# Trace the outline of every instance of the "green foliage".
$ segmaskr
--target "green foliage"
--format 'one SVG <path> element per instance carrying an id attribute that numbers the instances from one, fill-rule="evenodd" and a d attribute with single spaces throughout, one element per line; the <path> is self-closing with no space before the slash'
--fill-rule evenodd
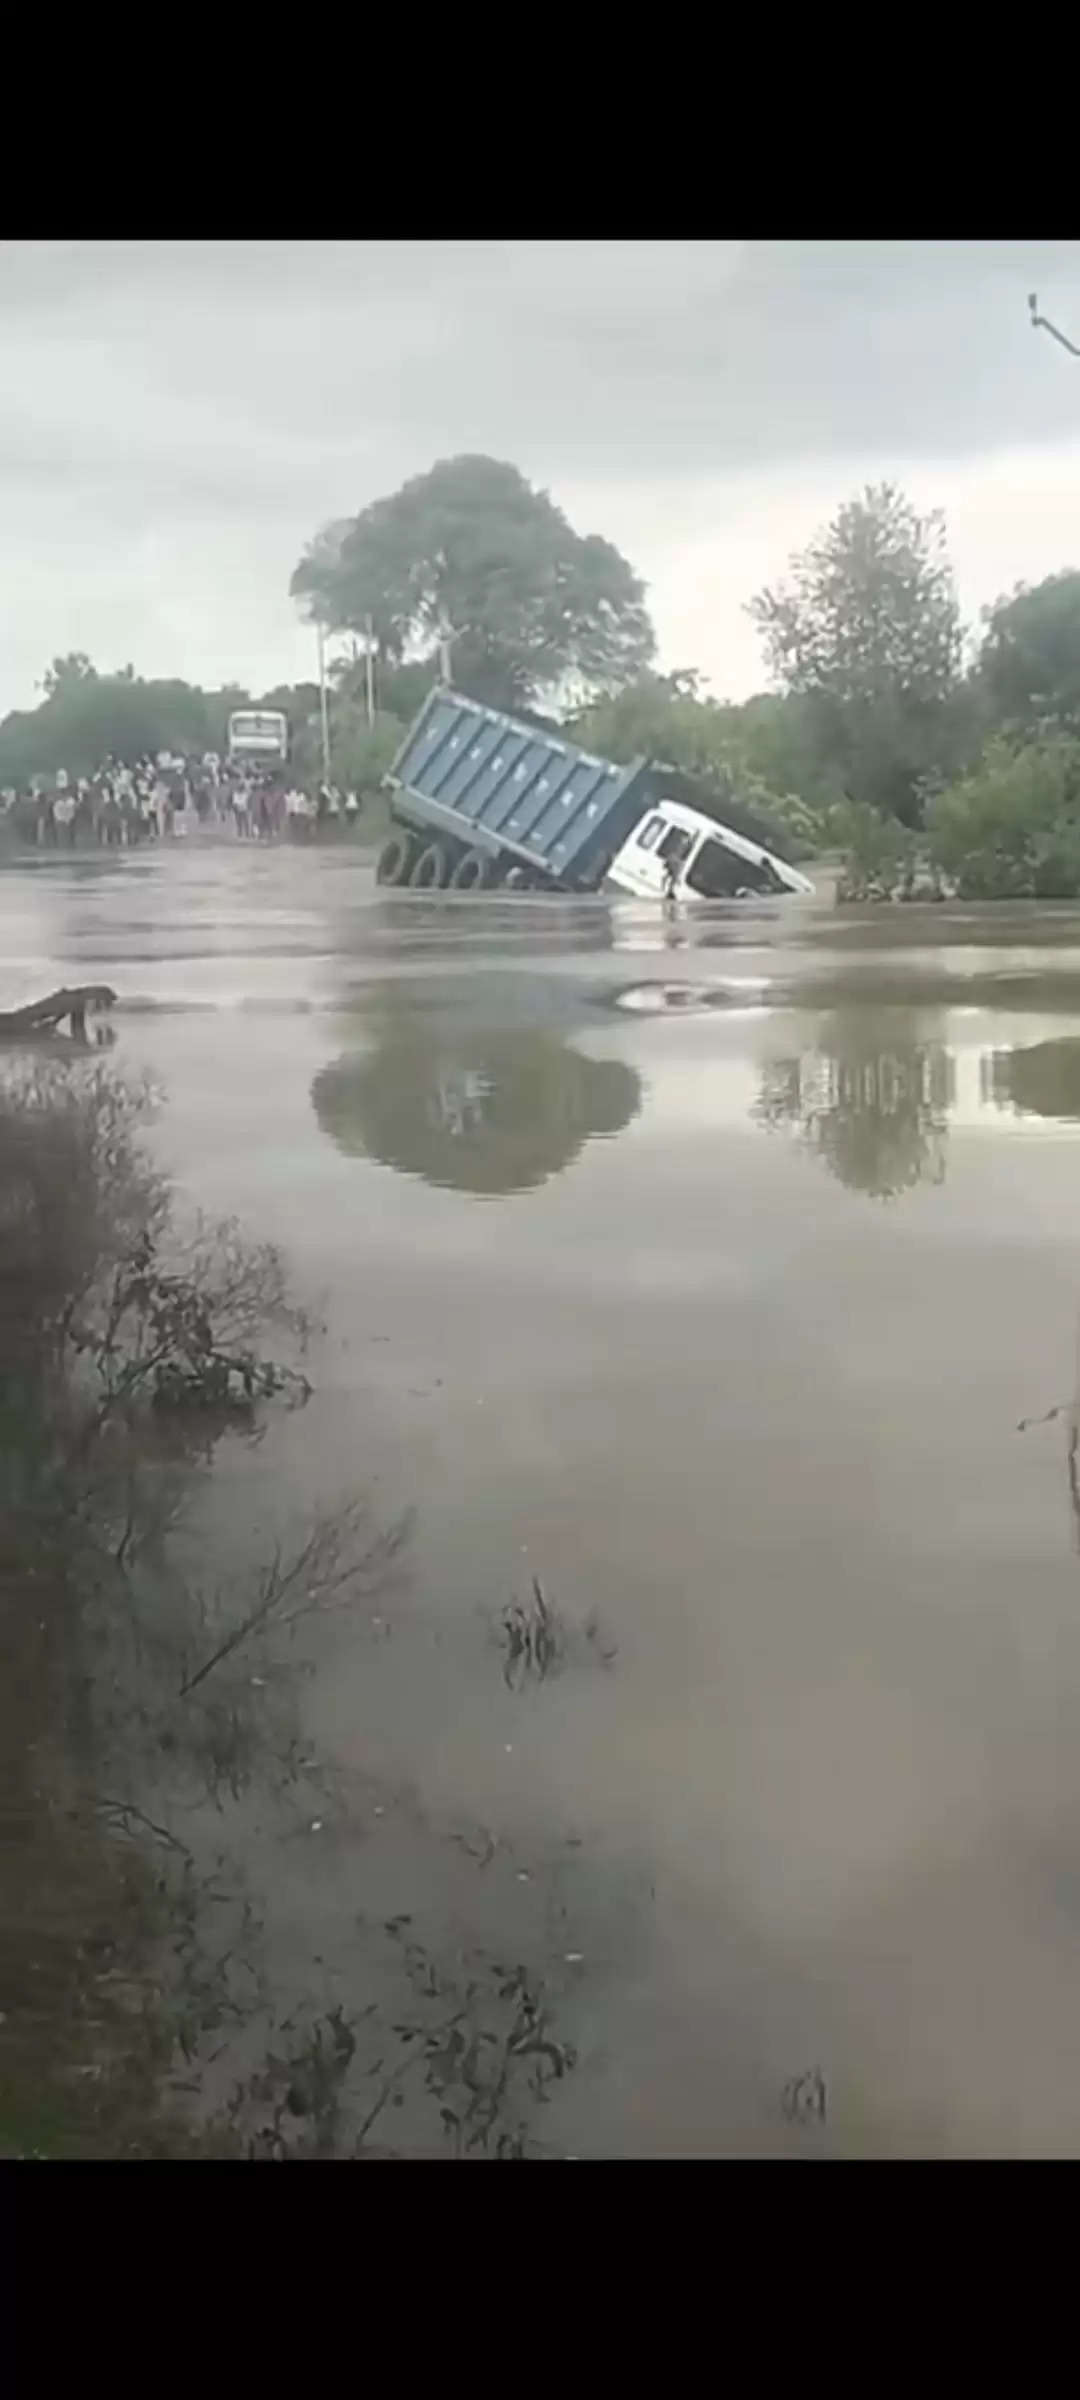
<path id="1" fill-rule="evenodd" d="M 348 526 L 327 528 L 310 546 L 293 575 L 291 589 L 310 617 L 333 629 L 372 630 L 379 656 L 397 667 L 418 650 L 430 658 L 444 638 L 453 638 L 453 675 L 458 688 L 492 705 L 513 709 L 572 676 L 591 689 L 618 689 L 648 663 L 655 645 L 641 584 L 617 549 L 596 535 L 579 536 L 546 494 L 534 489 L 514 466 L 478 455 L 446 459 L 363 511 Z"/>
<path id="2" fill-rule="evenodd" d="M 919 821 L 921 779 L 929 769 L 955 759 L 961 640 L 958 608 L 939 513 L 921 517 L 894 486 L 885 483 L 844 505 L 828 528 L 792 564 L 792 579 L 786 587 L 764 589 L 749 605 L 762 636 L 771 670 L 784 691 L 805 701 L 804 733 L 810 755 L 837 778 L 848 796 L 912 823 Z"/>
<path id="3" fill-rule="evenodd" d="M 704 811 L 722 818 L 740 807 L 750 811 L 787 851 L 807 857 L 824 846 L 830 835 L 831 811 L 842 796 L 819 777 L 797 780 L 806 766 L 794 726 L 785 742 L 776 722 L 798 704 L 766 694 L 740 706 L 698 696 L 696 675 L 685 671 L 669 675 L 649 674 L 621 692 L 597 702 L 571 720 L 574 736 L 586 747 L 623 763 L 644 755 L 693 777 L 698 786 L 696 797 Z"/>
<path id="4" fill-rule="evenodd" d="M 48 699 L 84 683 L 97 680 L 97 672 L 86 653 L 75 652 L 55 657 L 42 680 L 42 687 Z M 126 676 L 130 680 L 131 669 Z"/>
<path id="5" fill-rule="evenodd" d="M 962 899 L 1068 898 L 1080 893 L 1080 742 L 1059 735 L 1017 746 L 1001 735 L 991 739 L 977 768 L 938 794 L 928 808 L 929 854 Z"/>
<path id="6" fill-rule="evenodd" d="M 331 723 L 332 771 L 338 784 L 357 793 L 361 801 L 377 793 L 399 747 L 406 728 L 396 715 L 377 712 L 371 726 L 367 724 L 366 715 L 352 702 L 335 702 Z"/>
<path id="7" fill-rule="evenodd" d="M 16 712 L 0 725 L 0 779 L 7 783 L 27 781 L 31 775 L 54 772 L 60 766 L 77 775 L 92 772 L 107 756 L 129 761 L 161 748 L 207 747 L 208 727 L 207 696 L 179 680 L 147 682 L 126 675 L 100 675 L 86 662 L 75 671 L 71 661 L 56 661 L 46 680 L 47 697 L 34 712 Z"/>
<path id="8" fill-rule="evenodd" d="M 223 1420 L 233 1412 L 250 1415 L 256 1402 L 283 1396 L 306 1396 L 305 1378 L 257 1354 L 249 1338 L 227 1322 L 228 1305 L 236 1302 L 219 1272 L 216 1289 L 202 1261 L 202 1271 L 167 1272 L 153 1235 L 145 1230 L 115 1273 L 103 1321 L 71 1329 L 75 1347 L 92 1358 L 111 1412 L 137 1395 L 158 1410 L 211 1411 Z"/>
<path id="9" fill-rule="evenodd" d="M 1066 570 L 1048 577 L 1031 589 L 1021 585 L 1011 597 L 999 599 L 986 618 L 987 627 L 978 663 L 978 684 L 985 709 L 991 721 L 1028 732 L 1059 730 L 1080 736 L 1080 572 Z"/>
<path id="10" fill-rule="evenodd" d="M 417 714 L 438 676 L 438 660 L 434 658 L 395 665 L 384 658 L 374 658 L 372 679 L 376 716 L 390 716 L 406 727 Z M 367 667 L 365 653 L 359 652 L 354 657 L 337 659 L 329 668 L 329 678 L 333 688 L 332 713 L 338 701 L 349 704 L 366 715 L 367 695 Z"/>
<path id="11" fill-rule="evenodd" d="M 913 835 L 896 818 L 883 816 L 867 803 L 849 802 L 837 822 L 844 850 L 844 863 L 837 893 L 839 901 L 892 898 L 914 867 Z"/>
<path id="12" fill-rule="evenodd" d="M 84 654 L 54 659 L 43 680 L 46 697 L 35 711 L 13 711 L 0 725 L 0 785 L 26 786 L 34 776 L 51 776 L 61 768 L 74 775 L 90 774 L 108 758 L 129 764 L 163 750 L 198 756 L 207 751 L 226 752 L 228 716 L 237 708 L 253 705 L 284 709 L 301 749 L 312 718 L 318 723 L 318 685 L 279 686 L 255 699 L 243 686 L 227 685 L 209 691 L 177 679 L 143 679 L 129 665 L 118 673 L 100 674 Z M 317 768 L 317 732 L 310 763 Z"/>
<path id="13" fill-rule="evenodd" d="M 668 675 L 645 673 L 623 690 L 600 699 L 576 713 L 568 722 L 577 742 L 623 764 L 641 756 L 656 758 L 691 773 L 706 773 L 721 762 L 724 753 L 717 737 L 719 712 L 712 702 L 697 698 L 696 677 L 683 673 Z"/>
<path id="14" fill-rule="evenodd" d="M 817 738 L 813 704 L 800 694 L 761 693 L 740 704 L 726 704 L 716 712 L 729 725 L 735 750 L 753 776 L 780 799 L 787 819 L 794 822 L 802 811 L 812 844 L 820 847 L 835 841 L 835 814 L 846 802 L 841 765 L 823 752 Z"/>

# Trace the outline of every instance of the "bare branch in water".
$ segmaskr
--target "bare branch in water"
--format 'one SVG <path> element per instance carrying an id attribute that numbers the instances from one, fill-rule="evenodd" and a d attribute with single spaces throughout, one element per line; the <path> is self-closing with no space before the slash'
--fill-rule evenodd
<path id="1" fill-rule="evenodd" d="M 100 1813 L 137 1822 L 151 1832 L 155 1837 L 180 1854 L 188 1863 L 192 1863 L 193 1853 L 169 1829 L 161 1825 L 132 1803 L 109 1797 L 98 1797 L 93 1804 Z"/>
<path id="2" fill-rule="evenodd" d="M 386 1533 L 369 1541 L 358 1556 L 354 1544 L 366 1535 L 366 1509 L 359 1501 L 315 1525 L 289 1563 L 284 1563 L 279 1548 L 262 1575 L 255 1602 L 210 1655 L 180 1686 L 180 1698 L 186 1697 L 253 1634 L 270 1628 L 291 1626 L 303 1618 L 351 1606 L 370 1595 L 371 1582 L 385 1573 L 403 1546 L 412 1524 L 408 1513 Z"/>

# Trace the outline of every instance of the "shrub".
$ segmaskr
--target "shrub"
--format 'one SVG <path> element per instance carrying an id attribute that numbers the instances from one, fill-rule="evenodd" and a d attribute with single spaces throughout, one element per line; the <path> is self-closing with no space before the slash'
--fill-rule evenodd
<path id="1" fill-rule="evenodd" d="M 914 836 L 896 818 L 884 816 L 869 804 L 850 802 L 838 817 L 837 829 L 843 846 L 843 864 L 836 895 L 841 902 L 891 898 L 915 872 Z"/>
<path id="2" fill-rule="evenodd" d="M 930 856 L 959 896 L 964 899 L 1069 898 L 1080 894 L 1080 743 L 1066 736 L 1055 736 L 1019 747 L 998 736 L 988 744 L 977 767 L 931 800 L 927 821 Z"/>

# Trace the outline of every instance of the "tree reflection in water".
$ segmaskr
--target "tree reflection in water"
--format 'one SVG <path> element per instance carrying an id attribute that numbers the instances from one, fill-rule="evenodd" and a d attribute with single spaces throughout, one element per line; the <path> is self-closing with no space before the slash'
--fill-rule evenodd
<path id="1" fill-rule="evenodd" d="M 941 1183 L 944 1179 L 948 1112 L 955 1094 L 951 1056 L 942 1041 L 903 1031 L 895 1016 L 843 1013 L 822 1020 L 815 1047 L 796 1056 L 767 1062 L 754 1117 L 768 1128 L 792 1127 L 841 1182 L 874 1198 L 890 1199 L 922 1182 Z"/>
<path id="2" fill-rule="evenodd" d="M 641 1084 L 636 1072 L 619 1060 L 595 1060 L 569 1047 L 551 1031 L 532 1028 L 472 1029 L 465 1025 L 436 1026 L 415 1020 L 383 1027 L 373 1054 L 341 1058 L 315 1075 L 311 1097 L 320 1126 L 345 1154 L 370 1157 L 433 1184 L 491 1197 L 534 1189 L 569 1166 L 590 1138 L 619 1134 L 641 1108 Z"/>
<path id="3" fill-rule="evenodd" d="M 981 1096 L 1001 1108 L 1065 1122 L 1080 1122 L 1080 1039 L 1066 1037 L 993 1054 L 981 1062 Z"/>

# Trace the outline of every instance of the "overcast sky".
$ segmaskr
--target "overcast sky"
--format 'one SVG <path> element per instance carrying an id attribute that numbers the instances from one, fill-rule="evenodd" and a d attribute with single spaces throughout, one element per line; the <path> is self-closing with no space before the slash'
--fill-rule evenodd
<path id="1" fill-rule="evenodd" d="M 0 245 L 0 546 L 0 710 L 35 704 L 35 686 L 52 654 L 82 648 L 101 666 L 259 687 L 313 673 L 313 642 L 288 599 L 288 579 L 307 537 L 447 455 L 476 450 L 512 461 L 556 498 L 578 529 L 610 537 L 644 576 L 665 666 L 700 666 L 717 696 L 741 697 L 765 683 L 757 639 L 742 605 L 863 481 L 891 476 L 922 506 L 944 506 L 963 605 L 970 617 L 1006 588 L 1080 561 L 1080 364 L 1027 323 L 1027 291 L 1080 343 L 1080 243 L 559 243 L 206 243 L 9 243 Z"/>

